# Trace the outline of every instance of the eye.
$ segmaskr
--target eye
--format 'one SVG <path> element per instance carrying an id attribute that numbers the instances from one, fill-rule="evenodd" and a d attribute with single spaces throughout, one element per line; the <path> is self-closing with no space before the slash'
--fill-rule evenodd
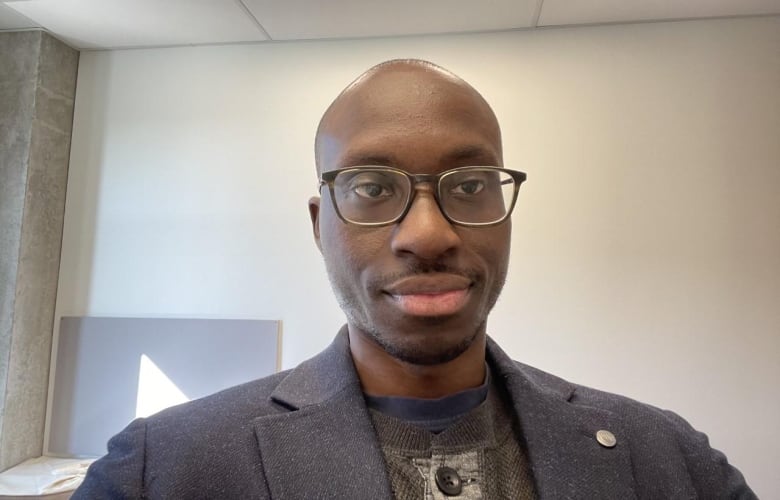
<path id="1" fill-rule="evenodd" d="M 398 191 L 396 188 L 397 184 L 392 181 L 396 180 L 381 172 L 360 172 L 349 178 L 346 188 L 348 192 L 352 195 L 365 200 L 377 200 L 394 197 Z"/>
<path id="2" fill-rule="evenodd" d="M 473 195 L 477 194 L 483 190 L 485 186 L 483 180 L 472 179 L 470 180 L 465 180 L 453 186 L 450 190 L 450 194 L 463 195 Z"/>
<path id="3" fill-rule="evenodd" d="M 374 199 L 382 197 L 389 197 L 394 195 L 390 186 L 374 182 L 364 182 L 353 186 L 353 191 L 359 196 L 366 198 Z"/>

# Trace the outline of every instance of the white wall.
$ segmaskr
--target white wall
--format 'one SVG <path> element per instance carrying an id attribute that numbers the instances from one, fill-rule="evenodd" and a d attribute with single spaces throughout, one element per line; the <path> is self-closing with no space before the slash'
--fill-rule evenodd
<path id="1" fill-rule="evenodd" d="M 780 362 L 780 17 L 541 30 L 529 32 L 353 41 L 307 42 L 82 53 L 80 66 L 57 315 L 177 316 L 282 319 L 284 326 L 283 366 L 291 367 L 325 347 L 343 321 L 311 237 L 306 201 L 316 190 L 311 143 L 319 116 L 338 91 L 356 75 L 378 61 L 396 57 L 426 57 L 455 71 L 483 92 L 503 123 L 506 165 L 529 173 L 516 210 L 510 279 L 488 329 L 512 356 L 578 382 L 628 395 L 679 412 L 701 430 L 740 467 L 760 497 L 780 496 L 780 438 L 775 430 L 780 418 Z"/>

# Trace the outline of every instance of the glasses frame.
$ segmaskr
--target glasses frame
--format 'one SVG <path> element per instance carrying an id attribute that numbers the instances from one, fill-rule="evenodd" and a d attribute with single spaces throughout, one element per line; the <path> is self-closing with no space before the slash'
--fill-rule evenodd
<path id="1" fill-rule="evenodd" d="M 526 173 L 494 166 L 467 166 L 454 168 L 435 174 L 413 174 L 397 168 L 378 165 L 359 165 L 325 172 L 321 173 L 318 189 L 321 195 L 323 186 L 328 185 L 332 206 L 339 217 L 344 223 L 367 227 L 380 227 L 394 224 L 404 219 L 416 197 L 417 185 L 421 183 L 429 183 L 434 186 L 433 195 L 442 216 L 451 224 L 466 227 L 488 227 L 498 225 L 510 217 L 516 203 L 520 186 L 527 178 Z M 348 219 L 341 213 L 336 202 L 334 187 L 336 177 L 341 173 L 365 170 L 371 170 L 388 171 L 403 175 L 408 178 L 411 186 L 404 208 L 398 216 L 389 221 L 376 223 L 370 222 L 359 222 Z M 441 178 L 458 172 L 479 169 L 497 171 L 511 176 L 514 182 L 514 189 L 511 204 L 503 217 L 497 221 L 485 223 L 472 223 L 459 221 L 450 217 L 443 208 L 439 193 Z"/>

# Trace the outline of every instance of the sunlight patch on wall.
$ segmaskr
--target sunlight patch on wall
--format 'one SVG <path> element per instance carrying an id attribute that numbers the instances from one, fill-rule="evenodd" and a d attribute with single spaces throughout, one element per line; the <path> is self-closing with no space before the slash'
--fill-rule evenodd
<path id="1" fill-rule="evenodd" d="M 148 356 L 142 354 L 140 359 L 139 378 L 136 406 L 136 418 L 149 416 L 171 406 L 186 402 L 190 400 L 170 379 Z"/>

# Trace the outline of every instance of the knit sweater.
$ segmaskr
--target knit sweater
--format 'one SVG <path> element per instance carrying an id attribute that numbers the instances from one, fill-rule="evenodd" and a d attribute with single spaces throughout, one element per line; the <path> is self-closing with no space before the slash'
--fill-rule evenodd
<path id="1" fill-rule="evenodd" d="M 513 415 L 498 387 L 492 383 L 488 395 L 484 402 L 466 414 L 443 432 L 435 433 L 372 409 L 371 417 L 383 451 L 396 500 L 440 500 L 455 498 L 467 500 L 476 499 L 514 499 L 523 500 L 536 498 L 533 480 L 524 449 L 513 424 Z M 456 497 L 447 496 L 436 484 L 436 473 L 442 466 L 454 469 L 462 481 L 462 490 Z"/>

